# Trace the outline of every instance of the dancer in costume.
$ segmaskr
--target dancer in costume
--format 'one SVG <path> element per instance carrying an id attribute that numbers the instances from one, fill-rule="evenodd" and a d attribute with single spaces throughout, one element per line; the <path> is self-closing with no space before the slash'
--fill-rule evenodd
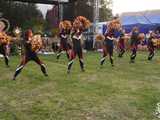
<path id="1" fill-rule="evenodd" d="M 132 52 L 130 58 L 130 63 L 134 63 L 135 61 L 135 59 L 137 55 L 138 44 L 140 43 L 139 38 L 139 31 L 137 27 L 134 27 L 131 34 L 131 41 L 130 45 L 131 51 Z"/>
<path id="2" fill-rule="evenodd" d="M 84 30 L 89 28 L 90 26 L 90 21 L 85 18 L 85 17 L 80 16 L 76 18 L 73 24 L 73 28 L 71 33 L 72 45 L 72 50 L 70 50 L 68 67 L 68 71 L 66 72 L 70 73 L 71 68 L 73 64 L 74 60 L 76 57 L 77 56 L 78 56 L 80 65 L 82 71 L 84 71 L 84 64 L 83 57 L 82 44 L 81 39 L 82 41 L 82 33 Z"/>
<path id="3" fill-rule="evenodd" d="M 119 53 L 118 57 L 121 57 L 119 58 L 123 57 L 123 55 L 125 52 L 125 33 L 122 29 L 119 39 L 118 44 Z"/>
<path id="4" fill-rule="evenodd" d="M 100 63 L 101 66 L 104 64 L 106 56 L 107 56 L 108 53 L 110 61 L 110 62 L 112 66 L 114 66 L 113 59 L 113 55 L 114 43 L 114 39 L 116 39 L 112 36 L 114 36 L 112 32 L 110 32 L 105 35 L 105 39 L 103 43 L 103 56 Z"/>
<path id="5" fill-rule="evenodd" d="M 9 43 L 10 39 L 11 38 L 7 38 L 10 36 L 8 36 L 4 33 L 1 32 L 0 35 L 0 55 L 1 53 L 4 57 L 4 60 L 7 67 L 9 67 L 9 51 L 8 53 L 9 49 L 9 47 L 10 41 Z"/>
<path id="6" fill-rule="evenodd" d="M 108 29 L 105 35 L 105 40 L 103 42 L 103 55 L 100 61 L 100 65 L 103 66 L 104 63 L 107 55 L 109 55 L 110 62 L 113 67 L 114 65 L 113 54 L 114 46 L 114 42 L 116 41 L 114 37 L 115 30 L 116 31 L 117 31 L 121 28 L 121 24 L 118 18 L 113 20 L 108 24 Z"/>
<path id="7" fill-rule="evenodd" d="M 60 22 L 59 28 L 60 30 L 59 38 L 60 36 L 60 45 L 57 56 L 57 59 L 59 59 L 62 53 L 62 51 L 66 51 L 67 58 L 69 59 L 69 55 L 68 50 L 72 48 L 71 47 L 68 41 L 70 33 L 72 26 L 70 21 L 65 20 L 65 21 Z"/>
<path id="8" fill-rule="evenodd" d="M 149 53 L 148 58 L 149 61 L 152 60 L 153 56 L 154 58 L 155 50 L 155 46 L 156 48 L 154 41 L 153 41 L 156 37 L 155 33 L 151 32 L 150 35 L 150 36 L 148 40 L 148 45 L 147 43 L 148 47 L 147 45 Z"/>
<path id="9" fill-rule="evenodd" d="M 9 46 L 11 39 L 11 37 L 6 34 L 6 32 L 9 28 L 9 24 L 8 20 L 7 20 L 3 18 L 1 18 L 0 21 L 0 55 L 1 53 L 4 57 L 4 60 L 7 67 L 9 67 Z"/>
<path id="10" fill-rule="evenodd" d="M 18 68 L 17 68 L 15 73 L 13 77 L 13 80 L 17 79 L 16 78 L 20 73 L 24 67 L 28 62 L 32 60 L 36 62 L 40 67 L 42 72 L 45 76 L 48 76 L 45 65 L 43 63 L 39 58 L 37 55 L 37 51 L 39 51 L 42 46 L 42 42 L 41 37 L 42 36 L 38 35 L 33 36 L 32 30 L 27 30 L 24 35 L 24 43 L 25 51 L 21 62 Z"/>

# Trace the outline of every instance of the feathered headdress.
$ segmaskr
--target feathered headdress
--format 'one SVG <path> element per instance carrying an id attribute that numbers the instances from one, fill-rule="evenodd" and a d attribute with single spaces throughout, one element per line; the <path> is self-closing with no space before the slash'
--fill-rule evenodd
<path id="1" fill-rule="evenodd" d="M 108 27 L 108 31 L 116 30 L 120 30 L 121 26 L 121 23 L 119 19 L 117 19 L 119 18 L 115 19 L 109 22 Z"/>
<path id="2" fill-rule="evenodd" d="M 72 28 L 72 25 L 70 21 L 66 20 L 62 21 L 59 23 L 59 29 L 62 30 L 62 29 L 69 30 Z"/>
<path id="3" fill-rule="evenodd" d="M 75 29 L 79 29 L 83 30 L 87 29 L 91 26 L 91 22 L 86 18 L 82 16 L 79 16 L 74 20 L 73 25 L 74 30 Z"/>

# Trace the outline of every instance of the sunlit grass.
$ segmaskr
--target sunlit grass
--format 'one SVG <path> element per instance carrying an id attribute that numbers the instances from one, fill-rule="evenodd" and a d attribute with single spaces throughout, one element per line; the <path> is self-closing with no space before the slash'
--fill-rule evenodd
<path id="1" fill-rule="evenodd" d="M 146 59 L 148 54 L 144 52 L 140 52 L 137 57 L 135 64 L 129 64 L 129 54 L 127 53 L 124 58 L 120 59 L 115 56 L 115 67 L 111 67 L 108 59 L 102 69 L 99 65 L 100 54 L 90 52 L 85 55 L 85 62 L 86 72 L 80 72 L 80 69 L 78 61 L 75 61 L 71 74 L 69 75 L 66 74 L 67 64 L 67 60 L 65 55 L 61 57 L 59 61 L 56 60 L 54 55 L 52 56 L 40 56 L 43 61 L 47 64 L 49 75 L 49 77 L 44 77 L 39 68 L 35 63 L 31 62 L 26 66 L 16 81 L 12 81 L 11 79 L 17 66 L 19 62 L 19 57 L 11 57 L 10 68 L 6 68 L 2 60 L 0 60 L 0 120 L 157 120 L 153 113 L 155 111 L 157 102 L 160 102 L 160 57 L 157 53 L 153 61 L 149 62 Z"/>

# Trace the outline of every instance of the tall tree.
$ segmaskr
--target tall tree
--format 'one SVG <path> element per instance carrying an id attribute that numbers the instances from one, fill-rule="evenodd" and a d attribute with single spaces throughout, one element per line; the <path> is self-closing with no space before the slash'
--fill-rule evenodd
<path id="1" fill-rule="evenodd" d="M 95 3 L 94 5 L 94 0 L 72 0 L 72 3 L 71 3 L 64 5 L 64 19 L 67 19 L 72 20 L 77 16 L 81 15 L 86 17 L 92 21 L 93 21 L 93 15 L 94 7 Z M 106 21 L 111 19 L 112 17 L 112 11 L 111 7 L 112 3 L 112 0 L 100 0 L 100 7 L 99 5 L 100 13 L 100 21 Z"/>
<path id="2" fill-rule="evenodd" d="M 66 19 L 72 20 L 77 16 L 81 16 L 79 15 L 87 17 L 89 20 L 93 21 L 93 6 L 88 5 L 87 2 L 89 1 L 85 0 L 74 0 L 76 1 L 72 0 L 74 1 L 68 4 L 64 5 L 64 12 L 63 16 L 65 20 Z"/>
<path id="3" fill-rule="evenodd" d="M 112 5 L 112 0 L 100 0 L 100 7 L 99 5 L 100 9 L 100 14 L 98 15 L 100 15 L 99 19 L 101 22 L 110 20 L 113 16 L 111 7 Z"/>
<path id="4" fill-rule="evenodd" d="M 42 14 L 40 10 L 38 10 L 37 6 L 34 4 L 25 3 L 17 2 L 8 1 L 0 0 L 0 12 L 4 13 L 3 14 L 3 18 L 4 17 L 10 21 L 11 25 L 11 29 L 15 27 L 15 26 L 19 26 L 25 29 L 25 28 L 32 27 L 33 27 L 33 26 L 38 24 L 39 25 L 38 23 L 42 23 L 43 19 L 43 18 Z"/>

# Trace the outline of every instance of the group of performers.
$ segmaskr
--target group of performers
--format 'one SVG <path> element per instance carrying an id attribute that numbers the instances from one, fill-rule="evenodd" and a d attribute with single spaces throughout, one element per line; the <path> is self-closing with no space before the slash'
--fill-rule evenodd
<path id="1" fill-rule="evenodd" d="M 104 64 L 106 56 L 109 55 L 110 62 L 113 67 L 114 65 L 113 53 L 114 47 L 114 43 L 116 40 L 114 36 L 115 36 L 115 32 L 119 30 L 121 26 L 120 21 L 117 19 L 112 20 L 109 24 L 108 27 L 108 28 L 104 36 L 103 43 L 103 55 L 100 61 L 100 65 L 102 66 Z"/>
<path id="2" fill-rule="evenodd" d="M 72 66 L 76 57 L 77 56 L 78 56 L 81 70 L 83 72 L 85 71 L 84 66 L 83 53 L 82 40 L 83 32 L 91 26 L 91 25 L 90 21 L 86 18 L 82 16 L 80 16 L 75 19 L 73 23 L 69 21 L 65 20 L 66 21 L 61 21 L 59 25 L 59 30 L 60 46 L 57 55 L 57 61 L 60 58 L 62 51 L 65 51 L 68 59 L 68 64 L 67 73 L 69 74 L 71 71 Z M 115 46 L 115 44 L 118 49 L 118 58 L 122 58 L 127 48 L 128 39 L 127 38 L 124 31 L 121 26 L 120 20 L 118 18 L 114 18 L 107 26 L 107 30 L 105 34 L 103 35 L 98 35 L 96 36 L 96 40 L 101 40 L 103 44 L 102 46 L 103 50 L 103 52 L 102 57 L 100 61 L 100 64 L 102 67 L 108 54 L 111 65 L 114 66 L 114 60 L 113 55 Z M 36 53 L 43 47 L 42 42 L 40 34 L 37 34 L 33 35 L 32 29 L 28 29 L 28 30 L 23 33 L 25 34 L 22 34 L 23 40 L 24 53 L 22 55 L 22 59 L 20 64 L 17 68 L 13 77 L 13 80 L 16 80 L 16 78 L 20 73 L 25 66 L 30 60 L 35 61 L 40 67 L 42 72 L 45 76 L 49 76 L 48 75 L 45 65 L 39 58 Z M 129 40 L 130 38 L 130 43 L 129 47 L 131 51 L 130 59 L 130 63 L 134 63 L 137 55 L 137 52 L 138 46 L 144 38 L 144 34 L 139 33 L 138 27 L 134 27 L 132 31 Z M 8 61 L 9 63 L 8 54 L 8 46 L 10 41 L 10 37 L 5 33 L 5 27 L 0 22 L 0 52 L 4 57 L 5 62 L 6 66 L 9 66 Z M 156 36 L 154 32 L 151 32 L 148 39 L 148 52 L 149 50 L 148 60 L 152 60 L 154 56 L 155 52 L 155 45 L 154 40 Z M 115 36 L 115 34 L 117 31 L 120 33 L 117 39 Z"/>
<path id="3" fill-rule="evenodd" d="M 61 38 L 60 47 L 57 55 L 57 59 L 59 59 L 62 51 L 66 51 L 67 57 L 69 61 L 68 66 L 67 72 L 70 73 L 71 68 L 73 64 L 75 58 L 78 56 L 80 64 L 81 70 L 84 71 L 83 54 L 82 50 L 82 46 L 81 42 L 82 34 L 91 24 L 89 20 L 84 17 L 80 16 L 74 20 L 73 25 L 72 24 L 70 21 L 62 21 L 59 26 L 60 30 L 60 32 L 59 37 Z M 23 45 L 24 51 L 22 55 L 22 59 L 20 64 L 17 68 L 13 77 L 13 80 L 16 80 L 16 77 L 20 74 L 22 70 L 29 61 L 34 61 L 40 66 L 42 73 L 46 76 L 48 76 L 48 74 L 45 66 L 43 62 L 41 61 L 37 55 L 37 53 L 42 47 L 42 40 L 40 34 L 34 35 L 31 29 L 28 29 L 28 30 L 23 33 L 25 34 L 22 34 L 23 42 L 22 41 Z M 4 56 L 6 65 L 8 66 L 8 62 L 9 60 L 7 54 L 7 45 L 8 47 L 10 40 L 7 38 L 9 38 L 5 32 L 3 27 L 3 30 L 2 28 L 2 24 L 0 24 L 0 51 L 3 56 Z M 69 41 L 69 39 L 70 37 L 71 41 Z M 2 41 L 6 40 L 5 41 L 5 42 Z"/>
<path id="4" fill-rule="evenodd" d="M 127 44 L 126 46 L 126 41 L 127 43 L 130 39 L 130 43 L 129 47 L 131 51 L 130 59 L 130 63 L 134 63 L 137 55 L 138 45 L 143 43 L 143 42 L 146 38 L 146 36 L 142 33 L 140 33 L 138 28 L 136 27 L 134 27 L 132 31 L 129 39 L 126 39 L 125 34 L 125 32 L 122 32 L 120 35 L 118 42 L 119 53 L 118 57 L 122 57 L 126 50 Z M 157 41 L 154 41 L 159 39 L 157 38 L 155 33 L 152 31 L 151 30 L 147 39 L 147 47 L 149 52 L 148 59 L 149 61 L 152 60 L 153 56 L 154 58 L 155 50 L 156 46 L 157 46 L 155 42 Z"/>
<path id="5" fill-rule="evenodd" d="M 82 39 L 82 34 L 85 30 L 89 28 L 91 24 L 89 20 L 82 16 L 77 17 L 75 20 L 74 19 L 73 26 L 70 21 L 63 21 L 61 22 L 59 27 L 60 29 L 60 48 L 59 52 L 60 51 L 57 55 L 57 59 L 59 59 L 61 51 L 64 50 L 65 50 L 67 55 L 68 61 L 69 59 L 67 73 L 70 73 L 73 63 L 76 57 L 77 56 L 78 56 L 81 69 L 81 71 L 85 71 L 84 68 L 83 53 L 82 49 L 82 45 L 81 41 Z"/>
<path id="6" fill-rule="evenodd" d="M 41 68 L 41 70 L 45 76 L 48 76 L 45 66 L 42 61 L 41 61 L 37 55 L 37 51 L 41 49 L 42 45 L 42 42 L 40 38 L 41 38 L 40 34 L 36 35 L 33 36 L 32 30 L 30 29 L 25 32 L 24 31 L 23 40 L 24 52 L 22 56 L 22 60 L 13 77 L 13 80 L 17 79 L 16 78 L 27 63 L 31 60 L 35 61 Z M 7 67 L 9 67 L 9 63 L 8 65 L 9 59 L 8 55 L 9 53 L 9 47 L 10 43 L 12 40 L 12 38 L 6 34 L 7 29 L 9 25 L 9 23 L 4 19 L 0 19 L 0 52 L 4 57 L 5 63 Z M 16 32 L 18 35 L 18 28 Z"/>
<path id="7" fill-rule="evenodd" d="M 96 36 L 96 40 L 101 41 L 102 41 L 103 45 L 102 46 L 103 50 L 103 54 L 101 59 L 100 62 L 101 67 L 104 64 L 106 56 L 108 55 L 110 60 L 111 65 L 114 66 L 113 52 L 115 47 L 119 48 L 118 49 L 118 57 L 121 59 L 126 51 L 126 50 L 130 49 L 131 53 L 130 58 L 130 63 L 134 63 L 137 55 L 138 45 L 142 43 L 146 38 L 145 34 L 144 33 L 140 33 L 138 27 L 134 27 L 131 32 L 130 35 L 126 35 L 124 30 L 122 29 L 121 24 L 118 18 L 114 18 L 108 25 L 108 28 L 105 34 L 103 35 L 99 34 Z M 152 31 L 151 30 L 147 39 L 147 46 L 149 53 L 148 58 L 149 62 L 154 57 L 156 45 L 155 43 L 156 41 L 154 40 L 158 40 L 157 35 L 155 32 Z M 118 38 L 116 35 L 117 30 L 119 33 Z"/>

